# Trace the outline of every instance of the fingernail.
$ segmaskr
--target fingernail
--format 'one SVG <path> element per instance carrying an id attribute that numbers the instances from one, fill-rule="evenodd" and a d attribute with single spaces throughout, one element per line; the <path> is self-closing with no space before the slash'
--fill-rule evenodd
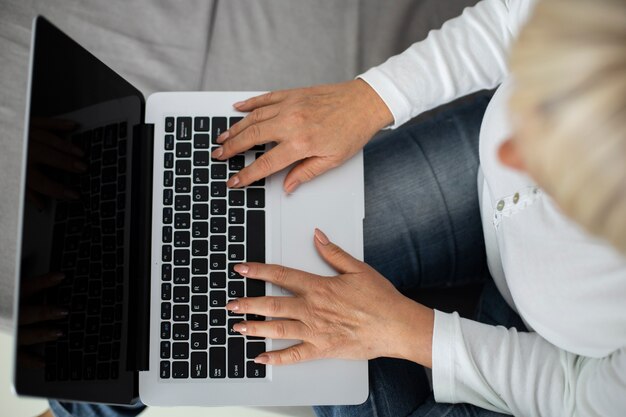
<path id="1" fill-rule="evenodd" d="M 85 163 L 78 161 L 73 163 L 74 168 L 78 171 L 83 172 L 87 170 L 87 166 Z"/>
<path id="2" fill-rule="evenodd" d="M 76 191 L 68 189 L 66 189 L 63 191 L 63 195 L 68 199 L 79 199 L 80 197 L 80 196 Z"/>
<path id="3" fill-rule="evenodd" d="M 247 330 L 247 328 L 244 323 L 237 323 L 233 325 L 233 330 L 234 330 L 240 333 L 245 333 Z"/>
<path id="4" fill-rule="evenodd" d="M 267 364 L 269 361 L 269 356 L 266 354 L 261 354 L 254 359 L 254 362 L 260 364 Z"/>
<path id="5" fill-rule="evenodd" d="M 242 274 L 246 274 L 249 272 L 249 268 L 247 265 L 243 264 L 238 264 L 234 266 L 234 270 L 239 273 Z"/>
<path id="6" fill-rule="evenodd" d="M 300 183 L 300 182 L 296 180 L 297 181 L 293 181 L 286 185 L 286 192 L 288 193 L 292 193 L 297 188 Z"/>
<path id="7" fill-rule="evenodd" d="M 211 156 L 214 158 L 219 158 L 223 153 L 223 149 L 224 148 L 220 147 L 213 151 Z"/>
<path id="8" fill-rule="evenodd" d="M 235 300 L 234 301 L 230 301 L 226 306 L 227 309 L 233 311 L 238 311 L 240 307 L 239 302 Z"/>
<path id="9" fill-rule="evenodd" d="M 324 246 L 329 244 L 330 242 L 327 236 L 320 230 L 316 228 L 314 234 L 315 238 L 317 239 L 320 244 L 324 245 Z"/>
<path id="10" fill-rule="evenodd" d="M 227 139 L 228 139 L 229 135 L 229 131 L 227 131 L 218 136 L 217 141 L 218 143 L 222 143 L 223 142 Z"/>
<path id="11" fill-rule="evenodd" d="M 227 184 L 229 187 L 233 187 L 237 186 L 240 182 L 238 176 L 234 176 L 232 177 L 231 177 L 227 183 Z"/>
<path id="12" fill-rule="evenodd" d="M 69 313 L 70 312 L 66 309 L 60 309 L 54 312 L 55 315 L 61 317 L 66 317 Z"/>
<path id="13" fill-rule="evenodd" d="M 239 101 L 241 102 L 237 102 L 233 104 L 233 107 L 238 108 L 244 105 L 245 103 L 245 101 Z"/>

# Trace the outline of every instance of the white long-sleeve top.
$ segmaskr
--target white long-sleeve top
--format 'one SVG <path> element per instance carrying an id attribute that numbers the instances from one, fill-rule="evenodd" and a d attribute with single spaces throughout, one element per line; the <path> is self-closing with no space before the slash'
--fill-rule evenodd
<path id="1" fill-rule="evenodd" d="M 469 93 L 501 84 L 486 111 L 481 129 L 479 150 L 481 164 L 478 185 L 489 269 L 503 297 L 520 315 L 531 331 L 523 332 L 484 324 L 436 311 L 432 351 L 433 387 L 436 400 L 440 402 L 474 404 L 487 409 L 522 416 L 626 416 L 626 259 L 605 242 L 591 236 L 562 214 L 552 200 L 540 190 L 528 176 L 508 169 L 498 162 L 496 149 L 511 134 L 506 105 L 510 83 L 507 78 L 507 55 L 512 42 L 532 10 L 533 0 L 484 0 L 430 34 L 426 39 L 360 76 L 377 91 L 394 116 L 394 127 L 427 110 Z"/>

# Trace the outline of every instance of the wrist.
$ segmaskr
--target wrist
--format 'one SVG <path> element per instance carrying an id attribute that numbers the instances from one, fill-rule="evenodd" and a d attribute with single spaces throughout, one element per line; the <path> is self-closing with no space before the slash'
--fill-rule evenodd
<path id="1" fill-rule="evenodd" d="M 394 123 L 394 119 L 393 114 L 379 95 L 367 82 L 359 78 L 357 78 L 351 81 L 351 82 L 356 90 L 362 104 L 363 115 L 364 119 L 369 126 L 373 136 L 373 134 L 386 127 Z"/>
<path id="2" fill-rule="evenodd" d="M 434 310 L 405 297 L 397 310 L 401 314 L 397 329 L 395 331 L 395 335 L 391 336 L 395 338 L 393 351 L 390 356 L 415 362 L 429 368 L 432 368 L 432 346 L 434 323 Z"/>

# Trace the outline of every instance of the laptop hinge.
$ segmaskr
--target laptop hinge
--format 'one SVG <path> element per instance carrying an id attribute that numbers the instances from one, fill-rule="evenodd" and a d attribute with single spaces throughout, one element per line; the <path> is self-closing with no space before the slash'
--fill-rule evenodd
<path id="1" fill-rule="evenodd" d="M 149 349 L 151 262 L 152 196 L 154 128 L 154 124 L 140 124 L 133 127 L 131 202 L 131 226 L 130 255 L 128 321 L 128 360 L 127 369 L 133 371 L 141 371 L 148 370 Z"/>

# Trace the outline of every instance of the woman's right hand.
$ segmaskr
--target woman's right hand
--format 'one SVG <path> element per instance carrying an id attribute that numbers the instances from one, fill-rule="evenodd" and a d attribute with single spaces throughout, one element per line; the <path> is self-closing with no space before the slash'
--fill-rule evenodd
<path id="1" fill-rule="evenodd" d="M 222 146 L 212 153 L 212 157 L 223 161 L 256 145 L 276 141 L 277 145 L 229 180 L 227 186 L 232 187 L 243 187 L 283 169 L 293 163 L 299 161 L 285 178 L 284 189 L 290 194 L 301 184 L 341 164 L 363 148 L 376 132 L 393 122 L 393 116 L 378 94 L 363 80 L 357 79 L 348 82 L 304 88 L 271 92 L 234 104 L 237 110 L 250 113 L 241 121 L 222 134 L 217 140 Z"/>

